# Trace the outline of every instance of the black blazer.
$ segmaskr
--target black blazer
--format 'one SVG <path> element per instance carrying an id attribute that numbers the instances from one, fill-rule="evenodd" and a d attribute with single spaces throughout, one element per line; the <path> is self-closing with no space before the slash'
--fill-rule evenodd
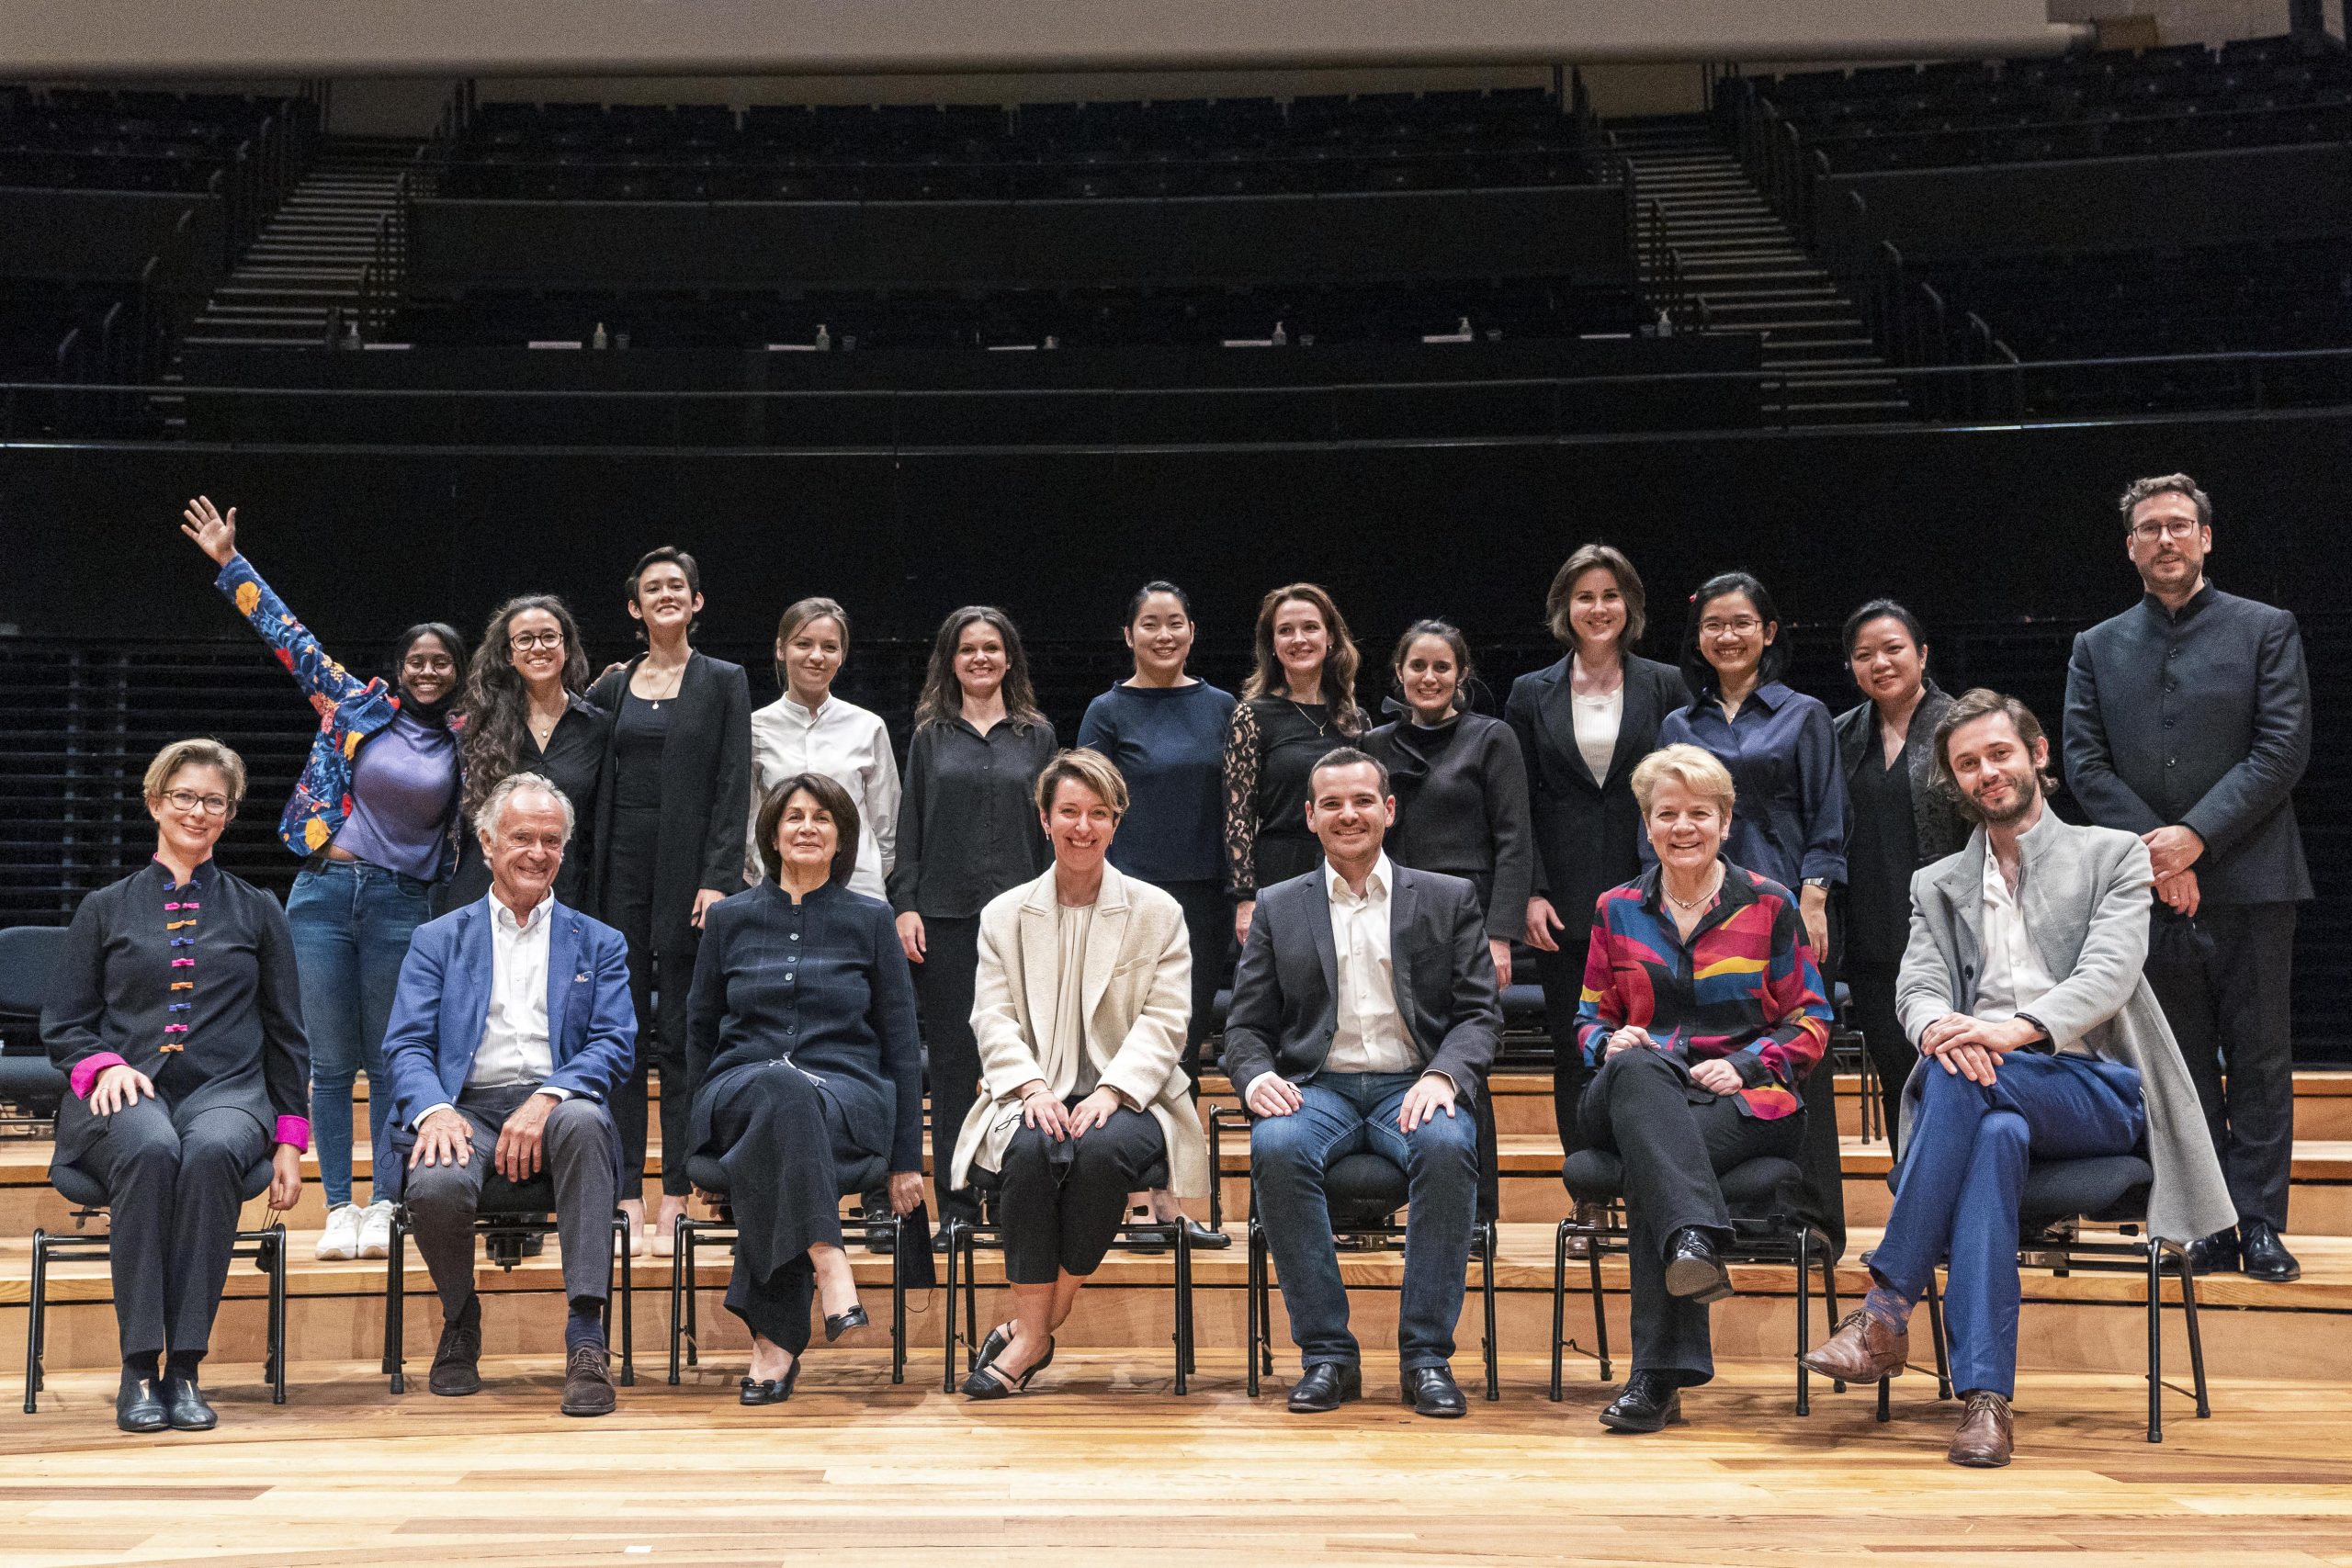
<path id="1" fill-rule="evenodd" d="M 695 652 L 684 672 L 662 748 L 660 786 L 663 805 L 653 879 L 653 942 L 662 951 L 690 951 L 697 939 L 691 914 L 697 889 L 739 890 L 742 885 L 751 773 L 750 707 L 747 677 L 741 666 Z M 594 890 L 599 900 L 609 886 L 616 751 L 609 735 L 597 790 Z M 588 698 L 607 714 L 617 716 L 631 676 L 644 654 L 594 683 Z"/>
<path id="2" fill-rule="evenodd" d="M 1935 785 L 1934 732 L 1955 702 L 1930 680 L 1924 682 L 1923 695 L 1907 730 L 1901 756 L 1906 771 L 1918 856 L 1915 871 L 1957 852 L 1967 841 L 1973 827 L 1962 815 L 1957 797 Z M 1837 716 L 1834 726 L 1850 800 L 1852 781 L 1878 741 L 1875 704 L 1868 700 Z"/>
<path id="3" fill-rule="evenodd" d="M 1423 1070 L 1442 1072 L 1453 1082 L 1461 1105 L 1471 1106 L 1495 1054 L 1503 1021 L 1495 971 L 1475 887 L 1463 878 L 1393 866 L 1390 958 L 1396 1002 Z M 1336 954 L 1324 866 L 1260 890 L 1255 914 L 1239 958 L 1222 1045 L 1222 1066 L 1238 1092 L 1269 1069 L 1299 1083 L 1320 1072 L 1336 1029 Z"/>
<path id="4" fill-rule="evenodd" d="M 1424 751 L 1419 732 L 1407 716 L 1384 724 L 1366 736 L 1363 747 L 1387 766 L 1398 813 L 1385 847 L 1397 864 L 1465 877 L 1478 889 L 1490 938 L 1510 942 L 1524 930 L 1526 906 L 1534 876 L 1534 853 L 1530 831 L 1525 766 L 1513 731 L 1504 722 L 1484 714 L 1462 713 L 1451 721 L 1454 733 L 1430 756 Z"/>
<path id="5" fill-rule="evenodd" d="M 1667 714 L 1690 704 L 1690 694 L 1679 669 L 1628 653 L 1624 660 L 1623 703 L 1618 737 L 1605 780 L 1596 784 L 1575 742 L 1569 658 L 1516 679 L 1506 701 L 1506 718 L 1517 734 L 1527 772 L 1536 858 L 1534 891 L 1549 898 L 1565 925 L 1559 937 L 1564 953 L 1582 954 L 1600 895 L 1640 875 L 1643 827 L 1629 781 L 1632 769 L 1657 746 L 1658 727 Z"/>

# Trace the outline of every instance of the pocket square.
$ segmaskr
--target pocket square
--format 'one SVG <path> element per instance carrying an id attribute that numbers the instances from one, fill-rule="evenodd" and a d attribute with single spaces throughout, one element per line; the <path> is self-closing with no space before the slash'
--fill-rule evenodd
<path id="1" fill-rule="evenodd" d="M 591 977 L 589 974 L 583 972 L 575 975 L 574 984 L 590 982 Z"/>

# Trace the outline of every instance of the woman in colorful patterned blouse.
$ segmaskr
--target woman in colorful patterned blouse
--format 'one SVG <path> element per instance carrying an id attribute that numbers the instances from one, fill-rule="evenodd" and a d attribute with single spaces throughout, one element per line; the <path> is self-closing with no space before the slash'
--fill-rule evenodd
<path id="1" fill-rule="evenodd" d="M 322 1258 L 386 1256 L 399 1168 L 386 1138 L 390 1094 L 375 1092 L 392 998 L 413 931 L 432 917 L 431 890 L 455 868 L 462 768 L 449 712 L 466 673 L 465 644 L 453 627 L 435 622 L 410 627 L 396 643 L 397 693 L 381 677 L 362 682 L 332 659 L 236 548 L 236 509 L 223 514 L 201 496 L 187 504 L 183 531 L 220 567 L 215 584 L 272 649 L 320 716 L 320 730 L 278 826 L 281 841 L 306 863 L 287 900 L 313 1056 L 311 1087 L 328 1220 L 315 1254 Z M 368 1075 L 373 1202 L 364 1210 L 353 1202 L 353 1084 L 362 1070 Z"/>
<path id="2" fill-rule="evenodd" d="M 1578 1105 L 1587 1146 L 1619 1156 L 1627 1211 L 1634 1359 L 1625 1391 L 1600 1418 L 1620 1431 L 1656 1431 L 1679 1416 L 1679 1389 L 1712 1380 L 1707 1304 L 1732 1292 L 1718 1250 L 1732 1235 L 1718 1176 L 1755 1157 L 1796 1157 L 1804 1131 L 1803 1085 L 1826 1048 L 1831 1021 L 1796 900 L 1786 887 L 1722 856 L 1736 796 L 1730 771 L 1705 749 L 1683 743 L 1654 751 L 1634 769 L 1631 782 L 1657 863 L 1637 880 L 1602 894 L 1595 909 L 1579 1011 L 1577 1044 L 1597 1073 Z"/>
<path id="3" fill-rule="evenodd" d="M 235 752 L 212 739 L 189 739 L 165 746 L 145 773 L 144 802 L 159 830 L 153 861 L 133 874 L 87 896 L 76 909 L 41 1018 L 43 1043 L 73 1090 L 59 1111 L 52 1164 L 102 1186 L 110 1209 L 108 1252 L 122 1361 L 117 1423 L 126 1431 L 208 1430 L 217 1419 L 196 1385 L 233 1249 L 239 1211 L 266 1161 L 269 1207 L 285 1212 L 300 1196 L 301 1154 L 309 1144 L 307 1055 L 288 919 L 271 897 L 218 868 L 211 852 L 243 793 L 246 768 Z"/>

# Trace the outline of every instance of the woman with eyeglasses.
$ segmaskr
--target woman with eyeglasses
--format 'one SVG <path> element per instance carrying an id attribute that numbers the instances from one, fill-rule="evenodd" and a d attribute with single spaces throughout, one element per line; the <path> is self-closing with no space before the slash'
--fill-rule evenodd
<path id="1" fill-rule="evenodd" d="M 181 530 L 219 566 L 215 585 L 272 649 L 320 716 L 319 730 L 278 826 L 280 840 L 305 863 L 286 901 L 307 1029 L 321 1179 L 330 1213 L 315 1255 L 323 1260 L 386 1256 L 400 1167 L 387 1142 L 388 1093 L 378 1093 L 382 1040 L 411 935 L 433 915 L 433 890 L 455 867 L 464 770 L 452 717 L 467 671 L 466 648 L 458 631 L 444 623 L 421 623 L 400 635 L 391 659 L 397 681 L 358 679 L 328 654 L 237 549 L 235 507 L 222 514 L 206 497 L 187 502 Z M 354 1202 L 353 1087 L 361 1071 L 370 1082 L 371 1203 L 363 1211 Z"/>
<path id="2" fill-rule="evenodd" d="M 555 884 L 555 895 L 566 907 L 594 915 L 590 874 L 599 777 L 608 742 L 612 718 L 585 698 L 589 663 L 574 616 L 560 598 L 535 593 L 508 600 L 491 615 L 467 682 L 460 750 L 465 773 L 463 812 L 470 824 L 497 784 L 516 773 L 529 773 L 551 781 L 574 806 L 577 822 Z M 452 909 L 487 896 L 492 877 L 475 832 L 462 833 L 459 863 L 441 903 Z"/>

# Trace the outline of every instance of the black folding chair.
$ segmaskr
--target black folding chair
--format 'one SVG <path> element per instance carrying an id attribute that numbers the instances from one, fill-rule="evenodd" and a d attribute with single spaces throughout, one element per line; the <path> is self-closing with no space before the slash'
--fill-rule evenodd
<path id="1" fill-rule="evenodd" d="M 2146 1273 L 2148 1442 L 2163 1441 L 2162 1394 L 2165 1388 L 2193 1399 L 2198 1419 L 2211 1416 L 2192 1268 L 2187 1245 L 2143 1231 L 2154 1172 L 2143 1153 L 2038 1162 L 2030 1165 L 2020 1202 L 2019 1263 L 2027 1267 L 2046 1267 L 2061 1278 L 2075 1271 Z M 2194 1387 L 2183 1390 L 2163 1379 L 2162 1279 L 2168 1269 L 2180 1278 Z M 1931 1277 L 1926 1297 L 1940 1401 L 1953 1397 L 1939 1293 Z M 2082 1237 L 2077 1225 L 2084 1220 L 2118 1226 L 2114 1240 Z M 1890 1378 L 1879 1380 L 1877 1418 L 1891 1420 Z M 1888 1186 L 1895 1187 L 1899 1172 L 1889 1172 Z"/>
<path id="2" fill-rule="evenodd" d="M 36 1413 L 38 1393 L 44 1385 L 46 1290 L 49 1266 L 53 1261 L 104 1259 L 109 1255 L 108 1235 L 52 1235 L 36 1227 L 32 1235 L 24 1411 Z M 265 1227 L 237 1232 L 232 1257 L 251 1259 L 269 1279 L 265 1376 L 271 1386 L 273 1404 L 286 1403 L 285 1359 L 287 1245 L 283 1224 L 274 1219 Z M 74 1207 L 76 1232 L 107 1213 L 107 1194 L 100 1181 L 72 1166 L 52 1165 L 49 1173 L 53 1186 Z M 271 1158 L 266 1156 L 245 1172 L 240 1186 L 240 1200 L 249 1202 L 267 1190 L 273 1172 Z"/>
<path id="3" fill-rule="evenodd" d="M 1409 1177 L 1404 1168 L 1382 1156 L 1359 1151 L 1329 1163 L 1323 1179 L 1335 1245 L 1342 1248 L 1403 1247 L 1408 1231 L 1397 1216 L 1409 1196 Z M 1253 1182 L 1248 1220 L 1247 1392 L 1253 1398 L 1259 1394 L 1261 1375 L 1271 1376 L 1274 1369 L 1272 1316 L 1272 1270 L 1270 1247 L 1255 1206 Z M 1472 1258 L 1480 1269 L 1483 1317 L 1482 1350 L 1487 1401 L 1499 1401 L 1497 1297 L 1498 1226 L 1493 1217 L 1480 1216 L 1475 1223 Z M 1251 1121 L 1245 1111 L 1221 1106 L 1208 1119 L 1212 1166 L 1222 1180 L 1221 1141 L 1227 1125 L 1247 1134 Z M 1492 1140 L 1480 1137 L 1481 1183 L 1491 1180 Z M 1221 1190 L 1212 1201 L 1212 1227 L 1222 1227 Z M 1489 1102 L 1482 1088 L 1476 1113 L 1484 1126 Z"/>
<path id="4" fill-rule="evenodd" d="M 45 1133 L 69 1089 L 68 1077 L 51 1062 L 39 1039 L 39 1017 L 67 933 L 63 927 L 13 927 L 0 930 L 0 1026 L 5 1026 L 5 1039 L 0 1039 L 0 1102 L 16 1108 L 18 1115 L 0 1120 L 0 1124 L 28 1134 Z"/>
<path id="5" fill-rule="evenodd" d="M 492 1170 L 485 1175 L 473 1229 L 489 1261 L 510 1272 L 522 1260 L 528 1241 L 559 1234 L 552 1174 L 546 1169 L 518 1184 Z M 395 1207 L 390 1230 L 386 1275 L 385 1339 L 382 1368 L 395 1394 L 405 1393 L 404 1354 L 405 1250 L 412 1222 L 404 1201 Z M 619 1342 L 622 1370 L 618 1382 L 624 1386 L 634 1386 L 632 1280 L 628 1267 L 628 1220 L 617 1208 L 613 1218 L 614 1247 L 607 1258 L 607 1284 L 602 1320 L 610 1345 L 615 1275 L 618 1280 L 622 1325 Z"/>
<path id="6" fill-rule="evenodd" d="M 698 1365 L 698 1294 L 695 1255 L 698 1247 L 722 1246 L 731 1254 L 738 1237 L 731 1210 L 722 1207 L 717 1218 L 702 1221 L 682 1214 L 676 1223 L 671 1301 L 669 1384 L 680 1383 L 682 1343 L 684 1366 Z M 910 1227 L 910 1215 L 893 1216 L 891 1337 L 891 1382 L 902 1384 L 907 1359 L 907 1309 L 906 1262 L 910 1247 L 922 1245 L 921 1235 Z M 888 1180 L 887 1158 L 876 1156 L 838 1173 L 842 1198 L 852 1199 L 885 1186 Z M 723 1200 L 728 1190 L 727 1172 L 718 1158 L 697 1155 L 687 1161 L 688 1179 L 695 1188 Z"/>
<path id="7" fill-rule="evenodd" d="M 946 1262 L 943 1371 L 943 1392 L 956 1392 L 956 1352 L 959 1341 L 957 1303 L 962 1294 L 961 1341 L 966 1350 L 967 1372 L 976 1368 L 981 1338 L 978 1323 L 977 1252 L 981 1247 L 1001 1251 L 1003 1241 L 1000 1224 L 985 1216 L 993 1213 L 1001 1190 L 1000 1174 L 974 1166 L 970 1173 L 972 1185 L 984 1200 L 984 1218 L 976 1224 L 953 1215 L 944 1224 Z M 1130 1217 L 1120 1226 L 1119 1236 L 1174 1248 L 1174 1393 L 1185 1396 L 1196 1364 L 1193 1335 L 1191 1230 L 1181 1214 L 1171 1221 L 1137 1222 Z M 1164 1188 L 1170 1178 L 1164 1158 L 1146 1169 L 1138 1182 L 1138 1190 Z"/>

